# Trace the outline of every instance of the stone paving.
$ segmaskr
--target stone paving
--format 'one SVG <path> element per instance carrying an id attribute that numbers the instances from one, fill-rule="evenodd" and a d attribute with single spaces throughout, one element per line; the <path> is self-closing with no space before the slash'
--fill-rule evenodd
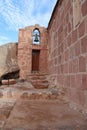
<path id="1" fill-rule="evenodd" d="M 0 99 L 0 130 L 87 130 L 87 117 L 86 115 L 82 115 L 82 113 L 78 112 L 77 111 L 70 108 L 68 102 L 66 102 L 62 96 L 58 95 L 57 94 L 57 98 L 38 98 L 38 100 L 36 95 L 36 98 L 27 98 L 26 96 L 24 97 L 16 98 L 16 94 L 14 99 L 9 93 L 7 96 L 3 96 Z M 25 92 L 25 90 L 29 92 L 31 89 L 33 93 L 32 87 L 31 85 L 29 89 L 26 83 L 26 87 L 20 86 L 20 85 L 16 87 L 17 86 L 9 86 L 9 88 L 10 89 L 13 87 L 19 89 L 21 93 L 22 92 Z M 8 88 L 3 86 L 1 88 L 1 91 L 4 87 L 4 90 Z M 39 91 L 41 92 L 42 91 L 38 90 Z M 45 89 L 44 91 L 46 91 Z M 3 93 L 1 94 L 3 95 Z"/>
<path id="2" fill-rule="evenodd" d="M 3 130 L 87 130 L 87 120 L 86 116 L 85 116 L 78 112 L 69 108 L 68 104 L 64 101 L 59 99 L 60 100 L 21 100 L 1 99 L 0 102 L 0 129 Z"/>

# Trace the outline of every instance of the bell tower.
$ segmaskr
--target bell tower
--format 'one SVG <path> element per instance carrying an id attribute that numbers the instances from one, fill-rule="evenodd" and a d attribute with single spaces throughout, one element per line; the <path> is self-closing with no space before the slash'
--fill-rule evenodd
<path id="1" fill-rule="evenodd" d="M 47 35 L 48 37 L 47 29 L 44 27 L 42 27 L 37 24 L 34 26 L 29 26 L 19 30 L 19 34 L 18 51 L 18 62 L 20 69 L 20 77 L 24 79 L 28 79 L 26 78 L 33 73 L 47 73 L 48 67 L 47 68 L 48 64 L 47 66 L 48 60 L 47 61 L 48 57 L 48 44 Z"/>

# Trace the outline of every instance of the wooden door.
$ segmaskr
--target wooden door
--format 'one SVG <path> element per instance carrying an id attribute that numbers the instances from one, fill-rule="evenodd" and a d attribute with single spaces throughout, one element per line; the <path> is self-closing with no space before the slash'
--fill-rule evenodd
<path id="1" fill-rule="evenodd" d="M 32 71 L 39 71 L 39 59 L 40 51 L 38 50 L 32 50 Z"/>

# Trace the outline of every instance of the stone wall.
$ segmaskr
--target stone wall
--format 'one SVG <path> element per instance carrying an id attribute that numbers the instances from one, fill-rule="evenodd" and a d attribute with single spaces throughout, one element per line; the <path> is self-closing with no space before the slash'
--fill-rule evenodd
<path id="1" fill-rule="evenodd" d="M 49 72 L 52 80 L 52 77 L 54 82 L 55 80 L 57 88 L 62 88 L 64 91 L 68 100 L 74 104 L 75 104 L 87 111 L 86 108 L 87 110 L 87 0 L 59 0 L 56 5 L 54 10 L 50 21 L 48 27 L 48 35 L 49 55 Z"/>
<path id="2" fill-rule="evenodd" d="M 34 26 L 30 26 L 26 27 L 23 29 L 19 29 L 19 34 L 18 49 L 18 62 L 20 69 L 20 77 L 24 79 L 27 79 L 28 77 L 32 72 L 32 50 L 40 50 L 39 69 L 40 73 L 47 73 L 47 61 L 48 53 L 47 38 L 47 29 L 43 27 L 41 27 L 37 24 Z M 32 40 L 33 34 L 34 29 L 39 29 L 40 33 L 40 38 L 41 36 L 40 43 L 41 44 L 37 45 L 33 44 L 33 38 Z"/>

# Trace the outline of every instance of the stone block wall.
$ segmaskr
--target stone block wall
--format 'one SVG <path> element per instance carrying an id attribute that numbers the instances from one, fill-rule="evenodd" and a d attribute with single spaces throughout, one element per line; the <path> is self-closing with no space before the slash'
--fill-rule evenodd
<path id="1" fill-rule="evenodd" d="M 47 64 L 48 52 L 47 37 L 48 33 L 47 35 L 47 29 L 43 27 L 41 27 L 37 24 L 34 26 L 30 26 L 26 27 L 23 29 L 19 29 L 19 33 L 18 48 L 18 62 L 20 69 L 20 77 L 24 79 L 28 79 L 27 78 L 32 72 L 32 50 L 40 50 L 39 69 L 40 73 L 47 73 Z M 40 33 L 41 40 L 40 38 L 40 44 L 38 45 L 33 44 L 33 33 L 34 29 L 37 29 L 35 28 L 39 29 Z"/>
<path id="2" fill-rule="evenodd" d="M 49 58 L 48 62 L 49 68 L 49 72 L 52 80 L 52 76 L 54 80 L 55 77 L 57 87 L 63 89 L 65 93 L 68 100 L 74 104 L 77 104 L 87 112 L 87 0 L 59 0 L 56 5 L 53 12 L 51 19 L 48 26 L 48 36 L 49 54 Z"/>

